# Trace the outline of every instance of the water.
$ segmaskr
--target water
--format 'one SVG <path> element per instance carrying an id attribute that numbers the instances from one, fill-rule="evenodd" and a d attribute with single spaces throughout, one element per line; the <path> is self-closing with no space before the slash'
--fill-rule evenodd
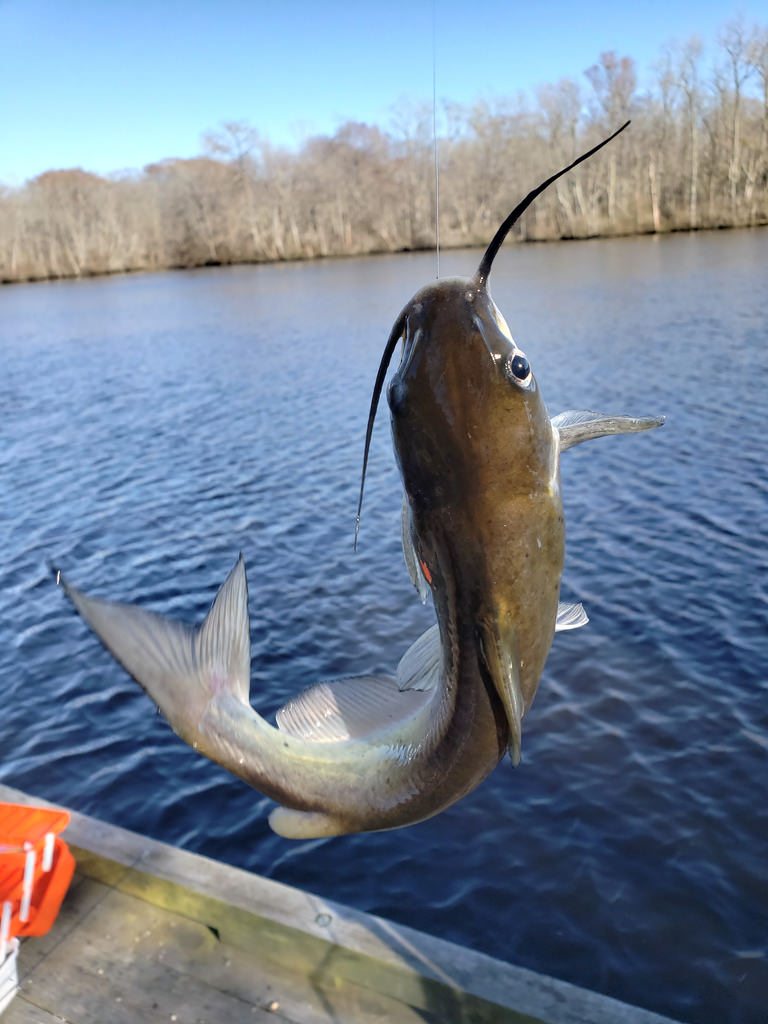
<path id="1" fill-rule="evenodd" d="M 661 432 L 593 441 L 563 455 L 568 548 L 563 597 L 583 601 L 592 619 L 585 629 L 557 636 L 534 707 L 524 723 L 522 767 L 501 766 L 478 791 L 434 820 L 402 831 L 296 844 L 274 836 L 265 825 L 270 802 L 183 746 L 77 619 L 48 575 L 47 559 L 61 565 L 77 585 L 192 620 L 200 619 L 241 549 L 249 568 L 254 666 L 252 700 L 265 713 L 317 678 L 392 669 L 399 654 L 432 620 L 408 582 L 399 550 L 399 488 L 384 411 L 375 430 L 358 555 L 352 545 L 364 426 L 374 373 L 392 320 L 416 287 L 434 277 L 434 258 L 427 254 L 306 265 L 236 268 L 11 287 L 0 290 L 0 686 L 0 780 L 85 812 L 696 1024 L 765 1021 L 768 830 L 768 757 L 765 427 L 768 344 L 768 231 L 757 231 L 505 248 L 493 269 L 493 293 L 533 366 L 549 407 L 668 414 Z M 445 253 L 442 273 L 471 273 L 479 254 Z"/>

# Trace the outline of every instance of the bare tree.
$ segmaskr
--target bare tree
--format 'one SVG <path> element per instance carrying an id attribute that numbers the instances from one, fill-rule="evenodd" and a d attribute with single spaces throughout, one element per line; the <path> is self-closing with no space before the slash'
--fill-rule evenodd
<path id="1" fill-rule="evenodd" d="M 689 226 L 695 229 L 698 225 L 698 172 L 699 150 L 699 128 L 698 123 L 701 94 L 699 74 L 699 63 L 702 53 L 702 43 L 700 38 L 695 35 L 690 37 L 684 45 L 678 62 L 677 76 L 685 101 L 685 116 L 687 127 L 689 154 L 688 167 L 688 208 Z"/>
<path id="2" fill-rule="evenodd" d="M 752 72 L 747 55 L 748 43 L 743 18 L 739 16 L 727 24 L 719 35 L 719 42 L 726 55 L 725 73 L 729 78 L 732 91 L 730 100 L 731 112 L 731 156 L 728 172 L 731 207 L 735 208 L 737 200 L 737 191 L 740 174 L 742 94 L 744 84 Z"/>
<path id="3" fill-rule="evenodd" d="M 758 184 L 764 189 L 768 186 L 768 27 L 759 28 L 754 26 L 748 43 L 747 60 L 750 68 L 759 82 L 762 92 L 762 118 L 759 149 Z"/>
<path id="4" fill-rule="evenodd" d="M 631 115 L 634 94 L 637 84 L 637 79 L 634 60 L 627 56 L 619 58 L 614 51 L 600 53 L 599 63 L 589 68 L 585 73 L 594 91 L 598 106 L 598 120 L 603 132 L 615 127 Z M 617 151 L 625 146 L 625 140 L 621 140 L 620 145 L 612 148 L 609 157 L 609 176 L 607 214 L 609 220 L 614 221 L 616 214 L 617 168 L 619 155 Z"/>

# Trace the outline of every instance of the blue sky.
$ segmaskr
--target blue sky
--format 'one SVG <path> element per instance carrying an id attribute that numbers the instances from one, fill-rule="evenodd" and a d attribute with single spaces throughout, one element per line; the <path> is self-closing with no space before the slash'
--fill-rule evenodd
<path id="1" fill-rule="evenodd" d="M 390 0 L 368 3 L 250 0 L 154 0 L 0 0 L 0 182 L 14 186 L 47 169 L 79 166 L 101 174 L 136 168 L 169 156 L 188 157 L 201 152 L 201 134 L 225 120 L 246 120 L 276 144 L 297 145 L 307 134 L 330 133 L 348 118 L 388 126 L 394 106 L 404 98 L 432 101 L 433 6 L 435 8 L 437 97 L 464 103 L 527 91 L 565 76 L 579 79 L 603 49 L 635 57 L 642 88 L 664 43 L 698 33 L 711 52 L 719 29 L 741 10 L 748 23 L 768 24 L 766 0 L 647 0 L 638 4 L 611 2 L 526 2 L 431 0 Z"/>

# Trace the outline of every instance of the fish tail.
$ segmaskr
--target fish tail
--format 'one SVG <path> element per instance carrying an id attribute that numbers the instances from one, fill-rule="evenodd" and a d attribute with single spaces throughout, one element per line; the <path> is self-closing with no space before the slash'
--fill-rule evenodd
<path id="1" fill-rule="evenodd" d="M 217 595 L 203 623 L 197 628 L 132 605 L 92 597 L 71 585 L 57 572 L 57 579 L 80 615 L 114 657 L 151 697 L 174 730 L 187 742 L 206 753 L 200 729 L 210 705 L 228 698 L 227 703 L 234 701 L 249 710 L 250 641 L 247 585 L 244 561 L 241 555 Z"/>

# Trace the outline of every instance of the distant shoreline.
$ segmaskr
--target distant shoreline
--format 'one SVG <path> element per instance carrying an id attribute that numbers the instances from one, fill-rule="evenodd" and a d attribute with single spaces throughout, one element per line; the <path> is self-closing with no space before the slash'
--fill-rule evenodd
<path id="1" fill-rule="evenodd" d="M 0 276 L 0 286 L 86 280 L 135 274 L 150 274 L 177 271 L 181 272 L 217 267 L 268 266 L 280 264 L 291 264 L 348 260 L 379 256 L 393 256 L 434 251 L 434 244 L 421 246 L 349 252 L 275 258 L 208 259 L 195 262 L 145 266 L 129 266 L 121 268 L 93 270 L 87 268 L 78 273 L 65 273 L 13 278 L 6 276 Z M 672 227 L 658 231 L 646 230 L 588 234 L 582 235 L 517 238 L 506 244 L 550 244 L 648 237 L 653 236 L 663 237 L 675 234 L 698 234 L 737 230 L 758 230 L 768 227 L 768 218 L 751 224 L 721 224 L 696 227 Z M 463 249 L 483 249 L 483 242 L 462 244 L 440 245 L 441 252 L 457 251 Z"/>
<path id="2" fill-rule="evenodd" d="M 15 189 L 0 187 L 0 280 L 4 283 L 73 279 L 117 273 L 280 262 L 432 250 L 438 213 L 441 249 L 486 246 L 516 203 L 542 182 L 552 182 L 511 229 L 510 241 L 570 240 L 760 226 L 768 224 L 768 28 L 747 29 L 737 20 L 726 26 L 719 40 L 721 63 L 705 68 L 700 42 L 694 37 L 667 54 L 654 88 L 640 93 L 634 60 L 607 50 L 586 73 L 590 91 L 568 78 L 538 90 L 535 105 L 518 96 L 450 106 L 449 131 L 437 139 L 429 122 L 408 107 L 392 130 L 348 120 L 331 135 L 307 138 L 296 152 L 272 146 L 248 121 L 226 122 L 205 136 L 203 154 L 190 158 L 166 158 L 127 175 L 100 176 L 76 167 L 48 170 Z M 622 124 L 628 128 L 603 152 L 576 167 L 577 158 L 614 134 Z"/>

